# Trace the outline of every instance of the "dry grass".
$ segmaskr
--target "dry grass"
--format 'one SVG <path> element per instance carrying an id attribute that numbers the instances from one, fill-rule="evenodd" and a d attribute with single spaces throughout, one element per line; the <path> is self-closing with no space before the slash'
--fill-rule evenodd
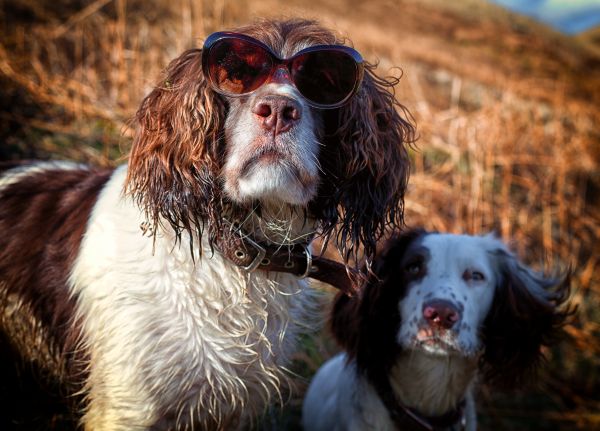
<path id="1" fill-rule="evenodd" d="M 501 396 L 486 388 L 482 390 L 482 421 L 484 429 L 589 429 L 600 426 L 600 279 L 597 242 L 600 235 L 600 129 L 600 55 L 585 42 L 591 38 L 571 39 L 507 14 L 478 0 L 459 2 L 396 0 L 359 1 L 327 0 L 323 2 L 260 0 L 152 0 L 38 1 L 20 0 L 0 3 L 0 80 L 3 90 L 0 94 L 0 158 L 70 158 L 109 166 L 124 160 L 132 134 L 126 123 L 164 66 L 183 49 L 200 44 L 203 37 L 212 31 L 246 22 L 254 17 L 298 15 L 317 18 L 351 38 L 368 59 L 379 59 L 382 73 L 399 73 L 389 68 L 399 64 L 405 73 L 396 95 L 415 115 L 420 135 L 417 150 L 411 153 L 414 166 L 407 202 L 407 224 L 445 231 L 474 233 L 493 230 L 513 244 L 521 256 L 538 268 L 548 268 L 551 262 L 574 269 L 574 300 L 579 306 L 578 320 L 567 328 L 568 340 L 549 354 L 550 362 L 541 389 L 529 389 L 516 398 Z M 308 377 L 334 349 L 326 335 L 308 339 L 297 363 L 300 374 Z M 282 421 L 289 430 L 297 427 L 298 397 Z"/>

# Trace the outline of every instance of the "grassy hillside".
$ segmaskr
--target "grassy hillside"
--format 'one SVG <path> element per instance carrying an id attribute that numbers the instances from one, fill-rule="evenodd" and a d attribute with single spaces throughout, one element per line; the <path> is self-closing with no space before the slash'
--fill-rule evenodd
<path id="1" fill-rule="evenodd" d="M 395 96 L 415 115 L 420 138 L 412 152 L 413 170 L 407 201 L 407 224 L 431 229 L 475 233 L 494 230 L 513 245 L 516 251 L 537 268 L 548 268 L 552 262 L 574 268 L 574 301 L 580 306 L 577 321 L 566 329 L 569 336 L 560 348 L 548 353 L 549 363 L 539 388 L 525 388 L 517 394 L 500 394 L 482 387 L 480 399 L 481 430 L 541 429 L 600 429 L 600 274 L 597 242 L 600 236 L 600 58 L 596 32 L 580 38 L 567 37 L 481 0 L 454 2 L 439 0 L 289 0 L 282 2 L 271 0 L 56 0 L 52 1 L 14 0 L 0 5 L 0 159 L 39 158 L 67 158 L 111 166 L 125 159 L 132 134 L 127 121 L 169 60 L 186 48 L 199 45 L 208 33 L 264 16 L 300 16 L 316 18 L 348 37 L 368 60 L 378 60 L 380 74 L 404 74 Z M 306 378 L 336 349 L 325 333 L 306 340 L 304 351 L 297 356 L 296 371 Z M 300 395 L 291 399 L 280 423 L 283 429 L 296 429 Z M 299 377 L 298 386 L 303 388 L 306 381 Z"/>

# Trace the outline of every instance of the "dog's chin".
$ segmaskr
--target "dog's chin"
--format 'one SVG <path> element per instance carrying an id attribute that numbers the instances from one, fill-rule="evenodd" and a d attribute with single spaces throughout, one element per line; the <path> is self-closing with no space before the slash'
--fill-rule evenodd
<path id="1" fill-rule="evenodd" d="M 455 333 L 451 331 L 424 330 L 422 329 L 414 336 L 407 347 L 410 349 L 420 351 L 424 353 L 436 356 L 469 356 L 459 341 Z"/>
<path id="2" fill-rule="evenodd" d="M 283 159 L 279 159 L 273 155 L 268 155 L 257 160 L 250 162 L 250 166 L 246 166 L 239 175 L 233 178 L 228 177 L 225 183 L 225 190 L 232 200 L 239 203 L 247 203 L 251 201 L 259 201 L 274 204 L 285 204 L 297 206 L 306 206 L 316 195 L 318 179 Z"/>
<path id="3" fill-rule="evenodd" d="M 459 354 L 460 352 L 456 347 L 441 340 L 437 339 L 430 339 L 426 340 L 421 340 L 416 343 L 414 347 L 415 350 L 420 350 L 428 354 L 436 356 L 447 356 Z"/>

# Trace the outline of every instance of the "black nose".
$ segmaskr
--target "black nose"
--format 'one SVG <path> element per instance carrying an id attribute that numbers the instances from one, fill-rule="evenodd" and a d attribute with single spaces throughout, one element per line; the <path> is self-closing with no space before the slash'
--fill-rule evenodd
<path id="1" fill-rule="evenodd" d="M 275 135 L 288 131 L 301 119 L 302 113 L 302 107 L 297 101 L 288 97 L 275 95 L 270 95 L 258 99 L 251 111 L 256 114 L 263 128 L 268 131 L 273 131 Z"/>
<path id="2" fill-rule="evenodd" d="M 461 318 L 460 312 L 456 306 L 449 301 L 440 299 L 435 299 L 428 302 L 423 305 L 423 316 L 430 326 L 439 328 L 448 329 L 452 328 L 456 322 L 458 322 Z"/>

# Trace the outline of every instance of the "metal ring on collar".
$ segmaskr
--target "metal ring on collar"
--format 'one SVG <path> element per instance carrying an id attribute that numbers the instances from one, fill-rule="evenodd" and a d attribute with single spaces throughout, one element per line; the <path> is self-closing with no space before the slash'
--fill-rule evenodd
<path id="1" fill-rule="evenodd" d="M 301 279 L 305 278 L 311 273 L 312 263 L 312 255 L 308 247 L 309 246 L 302 245 L 304 252 L 306 256 L 306 269 L 304 273 L 300 276 Z"/>

